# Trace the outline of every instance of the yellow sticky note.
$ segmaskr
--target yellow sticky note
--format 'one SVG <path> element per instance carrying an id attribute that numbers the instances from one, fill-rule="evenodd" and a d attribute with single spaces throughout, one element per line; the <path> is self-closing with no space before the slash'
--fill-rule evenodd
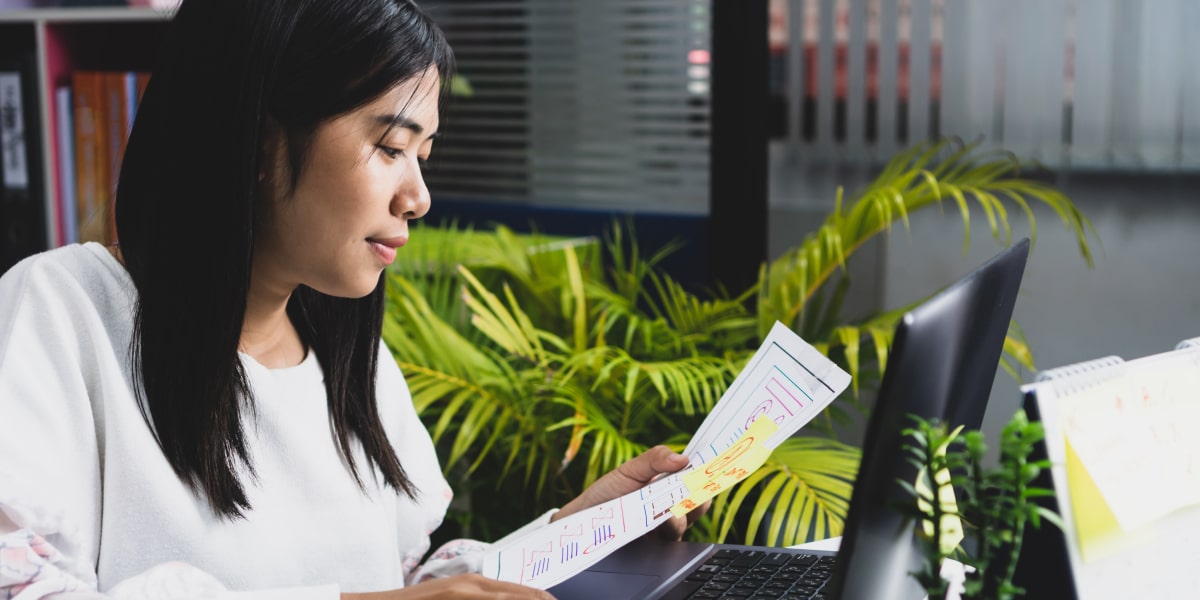
<path id="1" fill-rule="evenodd" d="M 1085 562 L 1095 560 L 1111 554 L 1116 550 L 1115 542 L 1121 537 L 1122 531 L 1114 514 L 1068 439 L 1065 443 L 1065 462 L 1071 506 L 1078 538 L 1081 556 Z"/>
<path id="2" fill-rule="evenodd" d="M 778 430 L 778 426 L 765 415 L 760 415 L 742 435 L 726 450 L 708 462 L 683 475 L 682 480 L 690 492 L 690 496 L 669 509 L 676 516 L 681 516 L 750 475 L 764 463 L 772 451 L 765 446 L 766 441 Z"/>

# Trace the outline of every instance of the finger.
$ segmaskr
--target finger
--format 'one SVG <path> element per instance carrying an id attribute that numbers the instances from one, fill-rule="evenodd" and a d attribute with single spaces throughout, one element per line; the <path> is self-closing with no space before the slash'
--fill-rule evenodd
<path id="1" fill-rule="evenodd" d="M 693 524 L 708 511 L 711 506 L 712 500 L 710 499 L 695 509 L 689 511 L 686 515 L 687 526 L 689 527 Z"/>
<path id="2" fill-rule="evenodd" d="M 660 538 L 668 541 L 681 541 L 689 523 L 686 517 L 671 517 L 658 527 L 658 533 Z"/>
<path id="3" fill-rule="evenodd" d="M 477 574 L 464 575 L 480 592 L 485 593 L 487 598 L 532 598 L 538 600 L 554 600 L 553 596 L 548 592 L 515 583 L 496 580 Z"/>
<path id="4" fill-rule="evenodd" d="M 666 446 L 660 445 L 651 448 L 640 455 L 620 465 L 617 470 L 623 475 L 638 482 L 648 482 L 656 476 L 662 473 L 672 473 L 687 466 L 688 461 L 686 457 L 673 451 Z"/>
<path id="5" fill-rule="evenodd" d="M 554 598 L 549 592 L 513 583 L 503 582 L 495 582 L 501 584 L 498 588 L 486 590 L 489 598 L 527 598 L 539 600 L 554 600 Z"/>

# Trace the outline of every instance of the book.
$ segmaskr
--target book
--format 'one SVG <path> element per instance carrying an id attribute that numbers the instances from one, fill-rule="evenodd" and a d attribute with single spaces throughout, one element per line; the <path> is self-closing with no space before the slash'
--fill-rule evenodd
<path id="1" fill-rule="evenodd" d="M 1127 360 L 1119 356 L 1106 356 L 1045 371 L 1025 387 L 1027 411 L 1045 427 L 1044 451 L 1051 464 L 1049 483 L 1056 495 L 1055 507 L 1062 517 L 1063 529 L 1060 539 L 1076 597 L 1187 597 L 1200 587 L 1200 574 L 1192 567 L 1200 561 L 1200 438 L 1193 430 L 1200 421 L 1200 337 L 1182 341 L 1172 350 Z M 1045 539 L 1032 544 L 1045 547 Z"/>
<path id="2" fill-rule="evenodd" d="M 108 201 L 104 206 L 104 240 L 108 243 L 116 243 L 115 210 L 116 189 L 119 178 L 122 160 L 136 108 L 136 74 L 132 72 L 110 71 L 100 73 L 104 90 L 103 111 L 106 121 L 103 129 L 106 160 L 100 167 L 107 170 L 105 177 L 107 184 L 106 194 Z"/>
<path id="3" fill-rule="evenodd" d="M 73 124 L 73 100 L 70 86 L 64 85 L 56 88 L 55 95 L 57 121 L 57 142 L 59 150 L 58 176 L 60 233 L 61 237 L 60 243 L 67 244 L 79 242 L 76 196 L 76 175 Z"/>
<path id="4" fill-rule="evenodd" d="M 39 147 L 35 124 L 39 122 L 32 56 L 0 60 L 0 223 L 4 224 L 0 232 L 0 274 L 22 259 L 46 248 L 45 208 L 40 168 Z"/>
<path id="5" fill-rule="evenodd" d="M 82 70 L 72 73 L 72 86 L 74 122 L 73 144 L 75 155 L 76 224 L 79 241 L 96 241 L 108 244 L 116 241 L 115 214 L 115 196 L 124 152 L 136 113 L 137 105 L 148 81 L 149 74 L 131 71 L 100 71 Z"/>
<path id="6" fill-rule="evenodd" d="M 103 80 L 101 72 L 87 71 L 77 71 L 72 74 L 75 161 L 76 175 L 76 195 L 79 242 L 91 241 L 106 242 L 105 237 L 107 226 L 105 217 L 109 201 L 109 172 L 107 152 Z"/>

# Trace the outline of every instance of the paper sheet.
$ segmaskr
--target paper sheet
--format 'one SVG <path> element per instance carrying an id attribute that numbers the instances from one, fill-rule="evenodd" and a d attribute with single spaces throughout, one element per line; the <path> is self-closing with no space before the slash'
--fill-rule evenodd
<path id="1" fill-rule="evenodd" d="M 1186 495 L 1176 496 L 1179 487 L 1194 479 L 1183 466 L 1183 478 L 1162 474 L 1157 457 L 1165 452 L 1174 456 L 1176 466 L 1186 456 L 1196 456 L 1200 435 L 1177 437 L 1168 433 L 1193 431 L 1198 421 L 1194 412 L 1200 403 L 1200 353 L 1175 351 L 1152 355 L 1063 378 L 1035 383 L 1022 390 L 1035 390 L 1038 410 L 1046 431 L 1045 442 L 1068 543 L 1066 549 L 1079 598 L 1120 598 L 1195 599 L 1200 581 L 1200 506 L 1194 504 L 1174 510 L 1169 506 L 1187 504 Z M 1132 505 L 1132 520 L 1120 524 L 1118 516 L 1129 512 Z M 1095 406 L 1080 405 L 1090 399 L 1099 403 Z M 1143 504 L 1147 514 L 1136 514 Z M 1154 519 L 1151 514 L 1171 511 Z M 1149 410 L 1150 418 L 1136 413 Z M 1106 391 L 1089 395 L 1089 389 Z M 1180 411 L 1169 417 L 1162 412 Z"/>
<path id="2" fill-rule="evenodd" d="M 704 485 L 713 480 L 706 478 L 694 490 L 683 480 L 687 473 L 710 462 L 742 439 L 761 416 L 774 425 L 774 431 L 751 445 L 765 448 L 766 454 L 804 426 L 849 385 L 850 376 L 781 323 L 776 323 L 764 342 L 702 424 L 684 453 L 691 460 L 687 469 L 664 477 L 627 495 L 571 515 L 494 549 L 483 558 L 482 575 L 546 590 L 580 572 L 669 519 L 672 507 L 687 499 L 702 496 Z M 736 465 L 724 460 L 722 466 L 745 468 L 747 475 L 763 463 L 753 464 L 754 453 Z M 718 492 L 727 489 L 728 480 L 722 480 Z M 727 467 L 719 473 L 735 476 Z"/>
<path id="3" fill-rule="evenodd" d="M 1075 479 L 1090 478 L 1089 486 L 1073 480 L 1072 493 L 1079 485 L 1080 497 L 1071 496 L 1077 505 L 1077 517 L 1084 514 L 1085 504 L 1104 503 L 1124 532 L 1133 532 L 1179 509 L 1200 505 L 1200 438 L 1193 429 L 1200 420 L 1200 370 L 1192 365 L 1148 366 L 1138 377 L 1124 377 L 1063 399 L 1061 411 L 1068 448 L 1079 460 L 1067 474 Z M 1077 522 L 1083 547 L 1106 534 L 1100 520 Z M 1093 488 L 1098 495 L 1082 493 Z"/>

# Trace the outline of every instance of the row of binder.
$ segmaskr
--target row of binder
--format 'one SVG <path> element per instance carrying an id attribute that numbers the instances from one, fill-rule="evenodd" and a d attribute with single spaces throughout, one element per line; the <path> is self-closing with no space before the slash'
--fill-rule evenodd
<path id="1" fill-rule="evenodd" d="M 44 223 L 44 186 L 41 172 L 40 148 L 37 127 L 39 119 L 32 54 L 0 59 L 0 275 L 23 257 L 46 248 L 46 229 Z"/>

